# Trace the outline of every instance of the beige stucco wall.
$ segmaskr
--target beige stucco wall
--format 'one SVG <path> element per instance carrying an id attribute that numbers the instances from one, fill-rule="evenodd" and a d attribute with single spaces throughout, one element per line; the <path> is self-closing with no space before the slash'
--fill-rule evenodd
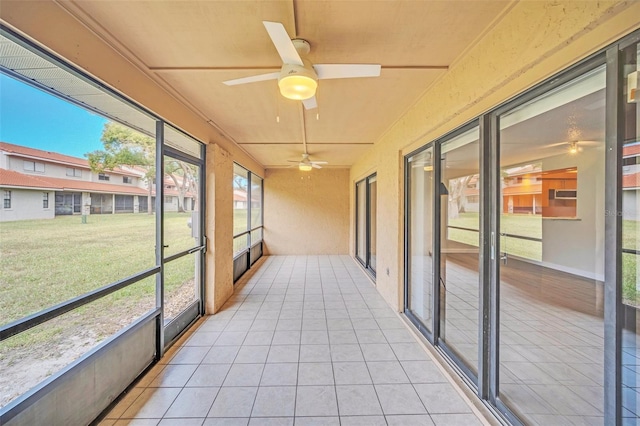
<path id="1" fill-rule="evenodd" d="M 354 253 L 354 186 L 356 181 L 375 171 L 378 178 L 378 217 L 377 236 L 378 270 L 390 270 L 389 274 L 377 274 L 377 288 L 390 304 L 400 310 L 403 293 L 403 155 L 439 137 L 595 52 L 640 26 L 640 1 L 521 1 L 515 3 L 482 37 L 454 62 L 447 73 L 427 90 L 418 102 L 399 119 L 351 169 L 350 186 L 350 253 Z"/>
<path id="2" fill-rule="evenodd" d="M 209 285 L 205 295 L 205 308 L 207 313 L 216 313 L 234 292 L 233 281 L 233 200 L 233 161 L 228 151 L 216 144 L 209 144 L 207 148 L 206 165 L 207 170 L 206 183 L 207 190 L 206 207 L 207 251 L 205 260 L 206 264 L 206 281 Z M 215 286 L 210 285 L 215 282 Z"/>
<path id="3" fill-rule="evenodd" d="M 266 254 L 347 254 L 349 245 L 349 169 L 315 169 L 310 172 L 303 172 L 294 167 L 290 169 L 267 169 L 264 185 L 264 241 Z"/>

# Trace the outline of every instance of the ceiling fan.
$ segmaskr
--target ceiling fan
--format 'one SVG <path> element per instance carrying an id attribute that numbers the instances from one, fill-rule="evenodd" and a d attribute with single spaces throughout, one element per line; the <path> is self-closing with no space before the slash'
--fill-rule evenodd
<path id="1" fill-rule="evenodd" d="M 584 147 L 588 147 L 603 146 L 604 144 L 603 142 L 592 140 L 578 140 L 576 141 L 566 141 L 555 143 L 553 143 L 542 146 L 543 149 L 558 147 L 566 147 L 569 154 L 575 154 L 582 150 Z"/>
<path id="2" fill-rule="evenodd" d="M 291 40 L 282 23 L 276 22 L 262 21 L 283 62 L 280 72 L 271 73 L 224 81 L 223 84 L 230 86 L 255 82 L 277 79 L 280 92 L 284 97 L 295 100 L 302 100 L 306 110 L 317 108 L 317 103 L 315 96 L 318 80 L 329 79 L 371 77 L 376 77 L 380 75 L 381 65 L 377 64 L 312 64 L 306 57 L 310 50 L 310 44 L 305 40 L 296 38 Z"/>
<path id="3" fill-rule="evenodd" d="M 319 164 L 329 164 L 325 161 L 310 161 L 308 153 L 302 153 L 302 160 L 286 160 L 289 162 L 298 163 L 299 170 L 304 171 L 310 171 L 313 167 L 318 169 L 322 168 Z"/>

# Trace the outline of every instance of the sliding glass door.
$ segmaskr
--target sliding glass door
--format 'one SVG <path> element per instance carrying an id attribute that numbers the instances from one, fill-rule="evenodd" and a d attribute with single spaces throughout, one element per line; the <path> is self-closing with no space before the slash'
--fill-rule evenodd
<path id="1" fill-rule="evenodd" d="M 499 168 L 500 176 L 499 221 L 499 378 L 497 397 L 512 411 L 528 423 L 540 422 L 543 418 L 555 423 L 603 424 L 604 330 L 603 312 L 605 188 L 605 67 L 601 66 L 581 73 L 566 83 L 498 115 L 499 127 Z"/>
<path id="2" fill-rule="evenodd" d="M 375 174 L 356 183 L 356 236 L 355 253 L 356 257 L 371 274 L 375 276 L 377 259 L 376 248 L 376 228 L 377 224 L 376 219 L 377 215 L 376 211 L 377 207 L 377 179 Z"/>
<path id="3" fill-rule="evenodd" d="M 407 216 L 406 229 L 406 314 L 427 337 L 437 343 L 475 383 L 478 369 L 479 302 L 481 281 L 479 277 L 480 255 L 480 210 L 481 180 L 479 172 L 479 127 L 475 125 L 454 134 L 407 156 L 406 167 L 407 198 L 405 208 Z M 441 161 L 434 161 L 438 156 Z"/>
<path id="4" fill-rule="evenodd" d="M 356 183 L 356 239 L 355 254 L 357 259 L 362 263 L 366 263 L 366 245 L 367 239 L 366 235 L 367 231 L 366 209 L 367 203 L 366 198 L 367 194 L 366 187 L 366 179 Z"/>
<path id="5" fill-rule="evenodd" d="M 408 251 L 406 262 L 406 312 L 419 328 L 424 328 L 430 337 L 433 329 L 434 292 L 433 285 L 434 266 L 433 255 L 433 227 L 434 181 L 433 176 L 434 164 L 433 146 L 429 146 L 422 151 L 408 157 L 406 162 L 407 196 L 405 209 L 407 217 L 406 228 L 406 244 Z"/>
<path id="6" fill-rule="evenodd" d="M 640 81 L 640 34 L 635 35 L 494 110 L 405 156 L 405 314 L 445 358 L 450 361 L 481 398 L 512 424 L 636 424 L 640 418 L 639 268 L 640 226 L 640 116 L 638 88 Z"/>
<path id="7" fill-rule="evenodd" d="M 479 172 L 479 127 L 475 126 L 441 143 L 440 180 L 439 190 L 440 198 L 440 241 L 439 296 L 440 300 L 439 341 L 460 363 L 462 367 L 468 370 L 469 376 L 475 379 L 478 369 L 479 299 L 480 279 L 479 270 L 481 178 Z"/>

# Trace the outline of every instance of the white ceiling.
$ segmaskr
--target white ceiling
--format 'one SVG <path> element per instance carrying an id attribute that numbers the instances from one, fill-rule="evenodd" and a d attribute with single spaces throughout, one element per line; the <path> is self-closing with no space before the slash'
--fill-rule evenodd
<path id="1" fill-rule="evenodd" d="M 60 3 L 70 12 L 197 113 L 207 119 L 266 167 L 286 167 L 288 159 L 299 159 L 305 141 L 312 160 L 327 160 L 331 166 L 348 167 L 380 138 L 448 67 L 476 41 L 511 1 L 400 1 L 301 1 L 73 1 Z M 278 94 L 276 80 L 237 86 L 224 86 L 221 81 L 280 70 L 280 59 L 263 25 L 262 20 L 282 22 L 291 37 L 303 38 L 311 44 L 310 60 L 314 63 L 377 63 L 383 65 L 379 78 L 320 80 L 317 95 L 319 110 L 305 111 L 299 101 L 287 100 Z"/>

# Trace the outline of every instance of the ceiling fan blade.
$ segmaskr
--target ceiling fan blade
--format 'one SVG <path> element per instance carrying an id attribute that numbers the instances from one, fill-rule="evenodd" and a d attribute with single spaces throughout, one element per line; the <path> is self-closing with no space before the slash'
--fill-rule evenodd
<path id="1" fill-rule="evenodd" d="M 223 84 L 230 86 L 243 84 L 262 81 L 271 80 L 277 79 L 280 73 L 276 71 L 275 73 L 271 73 L 241 78 L 232 80 L 224 81 Z"/>
<path id="2" fill-rule="evenodd" d="M 310 98 L 302 101 L 306 110 L 314 109 L 317 108 L 317 101 L 315 96 L 314 96 Z"/>
<path id="3" fill-rule="evenodd" d="M 317 74 L 319 79 L 355 78 L 366 77 L 377 77 L 380 75 L 381 65 L 377 64 L 315 64 L 313 66 Z"/>
<path id="4" fill-rule="evenodd" d="M 328 164 L 328 162 L 326 161 L 311 161 L 312 164 Z"/>
<path id="5" fill-rule="evenodd" d="M 321 169 L 322 167 L 314 163 L 311 163 L 311 165 L 312 167 L 317 169 Z"/>
<path id="6" fill-rule="evenodd" d="M 294 64 L 303 66 L 302 60 L 300 57 L 282 23 L 276 22 L 262 21 L 284 64 Z"/>

